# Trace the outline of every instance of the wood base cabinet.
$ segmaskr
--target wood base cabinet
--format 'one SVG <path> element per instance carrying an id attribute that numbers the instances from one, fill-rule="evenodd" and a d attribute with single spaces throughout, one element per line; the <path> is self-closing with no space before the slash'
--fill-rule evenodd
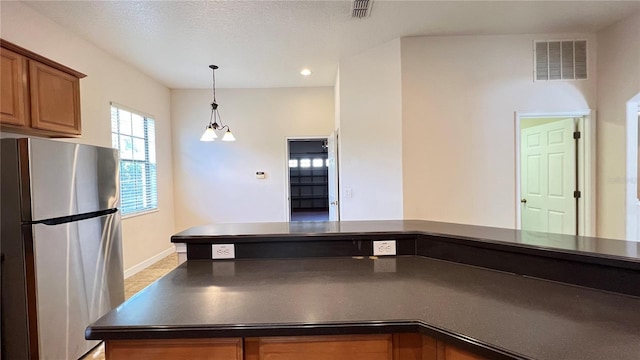
<path id="1" fill-rule="evenodd" d="M 393 360 L 489 360 L 484 357 L 465 351 L 454 346 L 427 336 L 419 334 L 393 334 L 394 350 L 394 355 Z"/>
<path id="2" fill-rule="evenodd" d="M 81 135 L 80 99 L 79 79 L 86 76 L 67 67 L 4 40 L 0 40 L 1 77 L 0 108 L 0 124 L 3 131 L 20 133 L 30 135 L 53 137 L 72 137 Z"/>
<path id="3" fill-rule="evenodd" d="M 438 356 L 438 360 L 487 360 L 485 358 L 457 348 L 453 346 L 446 344 L 442 344 L 441 347 L 445 349 L 442 350 L 443 354 Z"/>
<path id="4" fill-rule="evenodd" d="M 488 360 L 485 358 L 457 348 L 451 345 L 420 334 L 384 334 L 380 335 L 302 336 L 249 338 L 146 340 L 112 340 L 106 342 L 106 360 L 178 360 L 182 359 L 223 360 L 354 360 Z"/>
<path id="5" fill-rule="evenodd" d="M 291 337 L 276 337 L 245 339 L 245 360 L 297 360 L 301 359 L 314 360 L 393 360 L 392 335 L 350 335 L 348 336 L 313 336 Z"/>
<path id="6" fill-rule="evenodd" d="M 105 347 L 105 359 L 131 360 L 160 360 L 164 359 L 181 360 L 243 360 L 243 343 L 242 338 L 223 338 L 221 339 L 193 339 L 149 340 L 123 340 L 107 341 Z"/>

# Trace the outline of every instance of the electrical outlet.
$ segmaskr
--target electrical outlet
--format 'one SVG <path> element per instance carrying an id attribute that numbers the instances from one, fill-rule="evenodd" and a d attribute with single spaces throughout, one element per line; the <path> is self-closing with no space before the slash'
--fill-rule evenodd
<path id="1" fill-rule="evenodd" d="M 235 257 L 235 248 L 234 244 L 213 244 L 212 247 L 212 259 L 234 259 Z"/>
<path id="2" fill-rule="evenodd" d="M 380 241 L 373 241 L 373 255 L 375 256 L 388 255 L 396 255 L 396 241 L 394 240 L 384 240 Z"/>

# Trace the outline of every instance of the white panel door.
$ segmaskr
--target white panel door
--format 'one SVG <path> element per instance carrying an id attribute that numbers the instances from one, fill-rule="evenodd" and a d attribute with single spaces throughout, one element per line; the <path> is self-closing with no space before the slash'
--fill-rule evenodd
<path id="1" fill-rule="evenodd" d="M 523 230 L 528 230 L 553 233 L 576 234 L 576 200 L 573 193 L 575 189 L 576 179 L 576 151 L 573 133 L 575 128 L 574 119 L 568 118 L 547 124 L 526 128 L 521 131 L 521 222 Z"/>
<path id="2" fill-rule="evenodd" d="M 328 190 L 329 212 L 329 221 L 339 221 L 339 208 L 338 175 L 338 149 L 337 144 L 338 132 L 333 132 L 328 137 L 327 142 L 328 162 L 327 160 L 328 168 Z"/>

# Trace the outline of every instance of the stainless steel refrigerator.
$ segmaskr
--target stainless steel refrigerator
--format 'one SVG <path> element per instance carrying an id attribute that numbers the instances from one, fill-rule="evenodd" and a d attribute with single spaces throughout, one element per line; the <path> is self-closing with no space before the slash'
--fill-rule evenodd
<path id="1" fill-rule="evenodd" d="M 0 249 L 2 253 L 1 282 L 1 347 L 3 359 L 78 359 L 99 343 L 83 339 L 85 327 L 124 301 L 124 288 L 119 205 L 119 167 L 117 150 L 42 139 L 1 139 L 0 149 L 1 213 Z"/>

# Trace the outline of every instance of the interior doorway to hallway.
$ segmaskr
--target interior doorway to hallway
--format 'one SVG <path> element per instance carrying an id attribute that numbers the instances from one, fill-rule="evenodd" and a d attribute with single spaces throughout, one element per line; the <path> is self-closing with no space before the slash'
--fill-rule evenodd
<path id="1" fill-rule="evenodd" d="M 580 114 L 530 115 L 516 114 L 516 173 L 517 211 L 516 228 L 524 230 L 577 235 L 592 235 L 595 222 L 593 211 L 595 199 L 592 187 L 594 172 L 592 148 L 592 133 L 588 119 L 589 112 Z"/>
<path id="2" fill-rule="evenodd" d="M 328 153 L 327 138 L 311 138 L 309 139 L 287 139 L 288 149 L 289 209 L 290 221 L 329 221 L 329 192 Z"/>

